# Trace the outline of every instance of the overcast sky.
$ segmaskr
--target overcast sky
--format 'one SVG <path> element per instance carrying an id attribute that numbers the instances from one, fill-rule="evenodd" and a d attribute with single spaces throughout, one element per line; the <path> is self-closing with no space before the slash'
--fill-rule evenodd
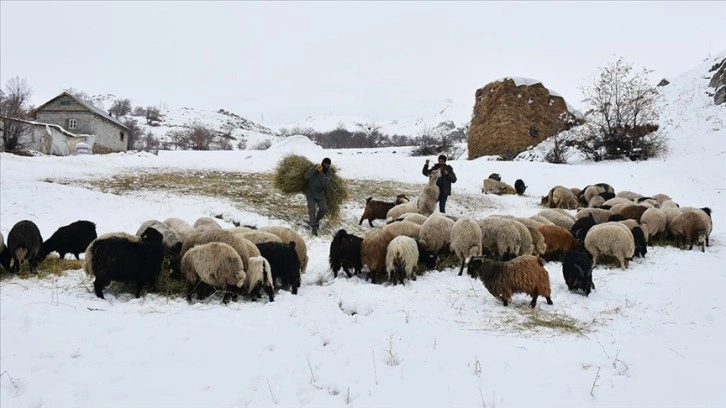
<path id="1" fill-rule="evenodd" d="M 291 123 L 310 116 L 333 115 L 357 116 L 376 120 L 401 119 L 414 116 L 450 97 L 470 114 L 476 89 L 504 76 L 535 77 L 578 109 L 582 107 L 579 87 L 592 80 L 598 69 L 620 55 L 635 66 L 654 69 L 653 80 L 676 76 L 726 48 L 726 2 L 342 2 L 100 2 L 0 1 L 0 81 L 3 87 L 15 75 L 27 80 L 33 92 L 32 102 L 38 106 L 68 87 L 94 94 L 110 94 L 131 99 L 133 104 L 228 110 L 265 124 Z"/>

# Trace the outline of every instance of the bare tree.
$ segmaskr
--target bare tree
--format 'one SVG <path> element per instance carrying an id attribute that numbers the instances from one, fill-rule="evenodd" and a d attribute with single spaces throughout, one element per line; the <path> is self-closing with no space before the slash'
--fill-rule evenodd
<path id="1" fill-rule="evenodd" d="M 114 102 L 108 111 L 116 117 L 128 115 L 131 111 L 131 101 L 128 99 L 119 99 Z"/>
<path id="2" fill-rule="evenodd" d="M 158 126 L 159 122 L 161 122 L 161 114 L 159 109 L 155 107 L 151 106 L 150 106 L 145 109 L 146 116 L 146 124 L 149 125 L 154 126 Z"/>
<path id="3" fill-rule="evenodd" d="M 144 107 L 138 106 L 134 108 L 131 114 L 133 116 L 141 116 L 145 117 L 146 115 L 146 110 Z"/>
<path id="4" fill-rule="evenodd" d="M 607 160 L 627 157 L 633 160 L 644 160 L 664 152 L 666 148 L 664 137 L 658 130 L 657 124 L 659 116 L 656 106 L 659 95 L 657 88 L 648 83 L 648 76 L 652 71 L 644 68 L 639 72 L 633 71 L 631 64 L 625 62 L 622 57 L 600 70 L 600 75 L 592 84 L 581 88 L 589 108 L 587 132 L 583 132 L 584 137 L 571 142 L 590 158 L 596 160 Z"/>
<path id="5" fill-rule="evenodd" d="M 139 147 L 141 150 L 148 151 L 158 150 L 161 146 L 159 139 L 155 137 L 153 133 L 149 131 L 143 137 L 140 143 Z"/>
<path id="6" fill-rule="evenodd" d="M 136 149 L 140 147 L 139 144 L 144 136 L 144 132 L 143 128 L 139 125 L 138 121 L 134 119 L 127 119 L 122 123 L 129 129 L 128 136 L 128 149 Z"/>
<path id="7" fill-rule="evenodd" d="M 27 130 L 27 125 L 21 122 L 10 119 L 26 119 L 30 108 L 28 101 L 32 93 L 26 79 L 16 76 L 8 80 L 4 92 L 0 89 L 0 116 L 2 116 L 2 126 L 3 148 L 8 152 L 20 147 L 20 140 Z"/>

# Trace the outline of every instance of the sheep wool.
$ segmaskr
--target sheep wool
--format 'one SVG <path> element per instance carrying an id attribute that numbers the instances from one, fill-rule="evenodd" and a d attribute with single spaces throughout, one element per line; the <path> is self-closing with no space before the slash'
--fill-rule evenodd
<path id="1" fill-rule="evenodd" d="M 284 242 L 295 241 L 295 250 L 300 261 L 301 269 L 301 273 L 305 273 L 309 259 L 307 246 L 302 236 L 296 231 L 288 227 L 282 226 L 270 226 L 266 227 L 260 228 L 261 231 L 269 232 L 276 235 Z"/>
<path id="2" fill-rule="evenodd" d="M 518 194 L 515 188 L 503 182 L 488 178 L 483 181 L 482 193 L 489 194 L 503 195 L 514 194 Z"/>
<path id="3" fill-rule="evenodd" d="M 423 189 L 416 204 L 419 212 L 424 215 L 431 215 L 435 210 L 439 195 L 439 188 L 436 183 L 440 175 L 440 169 L 431 171 L 427 185 Z"/>
<path id="4" fill-rule="evenodd" d="M 538 212 L 537 216 L 539 215 L 547 219 L 553 223 L 563 228 L 568 231 L 571 230 L 572 226 L 576 220 L 574 216 L 571 215 L 562 209 L 546 209 Z"/>
<path id="5" fill-rule="evenodd" d="M 243 286 L 246 290 L 247 294 L 256 299 L 260 296 L 259 293 L 260 289 L 264 289 L 268 297 L 270 302 L 274 301 L 274 285 L 271 273 L 271 267 L 268 261 L 263 256 L 251 256 L 249 259 L 249 266 L 246 272 L 245 281 Z"/>
<path id="6" fill-rule="evenodd" d="M 440 213 L 436 213 L 429 216 L 428 218 L 421 227 L 419 237 L 419 243 L 425 248 L 437 255 L 441 250 L 450 248 L 449 247 L 451 236 L 451 231 L 455 222 L 454 220 Z"/>
<path id="7" fill-rule="evenodd" d="M 462 217 L 456 221 L 452 227 L 450 249 L 454 252 L 461 262 L 461 266 L 458 276 L 462 275 L 464 267 L 471 257 L 482 255 L 482 233 L 477 221 L 470 217 Z"/>
<path id="8" fill-rule="evenodd" d="M 590 253 L 593 258 L 593 266 L 597 265 L 598 258 L 602 255 L 614 256 L 618 261 L 622 269 L 627 269 L 629 261 L 633 256 L 635 251 L 635 246 L 633 234 L 626 226 L 617 222 L 609 222 L 593 226 L 588 232 L 584 243 L 586 250 Z"/>
<path id="9" fill-rule="evenodd" d="M 387 247 L 386 258 L 386 270 L 389 280 L 395 285 L 398 283 L 404 284 L 404 278 L 416 280 L 416 269 L 419 258 L 419 253 L 417 244 L 415 239 L 402 235 L 394 238 Z"/>
<path id="10" fill-rule="evenodd" d="M 164 223 L 172 229 L 178 234 L 182 241 L 186 241 L 190 235 L 194 234 L 196 231 L 192 226 L 185 221 L 179 218 L 173 217 L 165 219 Z"/>
<path id="11" fill-rule="evenodd" d="M 421 225 L 406 221 L 399 221 L 386 225 L 383 229 L 390 231 L 394 236 L 399 236 L 403 235 L 415 239 L 419 239 L 421 228 L 422 230 L 422 225 Z"/>
<path id="12" fill-rule="evenodd" d="M 707 239 L 709 226 L 701 215 L 695 212 L 690 211 L 686 211 L 674 219 L 671 229 L 672 234 L 681 246 L 689 245 L 689 250 L 693 249 L 694 244 L 700 246 L 702 252 L 705 252 L 706 240 Z"/>
<path id="13" fill-rule="evenodd" d="M 493 216 L 477 221 L 482 233 L 482 250 L 483 254 L 489 253 L 499 260 L 504 260 L 516 257 L 520 250 L 521 244 L 521 237 L 518 228 L 508 219 Z"/>
<path id="14" fill-rule="evenodd" d="M 224 290 L 243 287 L 246 277 L 242 260 L 234 248 L 227 244 L 220 242 L 212 242 L 196 246 L 187 251 L 182 260 L 182 274 L 190 284 L 195 285 L 200 281 L 214 288 Z M 226 302 L 229 294 L 225 294 L 224 302 Z M 188 293 L 188 301 L 191 297 L 191 293 Z"/>
<path id="15" fill-rule="evenodd" d="M 467 272 L 471 277 L 480 279 L 491 294 L 503 301 L 503 305 L 507 306 L 514 293 L 526 293 L 532 297 L 530 307 L 535 308 L 538 296 L 544 296 L 548 304 L 552 305 L 550 281 L 548 273 L 544 267 L 544 260 L 536 256 L 530 255 L 525 255 L 506 262 L 498 262 L 482 257 L 475 257 L 470 260 Z"/>
<path id="16" fill-rule="evenodd" d="M 366 234 L 361 243 L 361 264 L 368 268 L 369 274 L 373 283 L 375 283 L 377 274 L 385 272 L 385 267 L 386 255 L 388 244 L 396 237 L 389 231 L 381 229 L 371 231 Z"/>
<path id="17" fill-rule="evenodd" d="M 220 225 L 216 221 L 216 220 L 210 217 L 201 217 L 196 220 L 193 226 L 197 231 L 211 229 L 222 229 Z"/>
<path id="18" fill-rule="evenodd" d="M 416 204 L 409 203 L 403 203 L 405 204 L 400 204 L 394 207 L 387 213 L 386 218 L 387 224 L 392 222 L 404 214 L 409 213 L 414 213 L 419 214 L 419 210 Z"/>
<path id="19" fill-rule="evenodd" d="M 147 228 L 152 227 L 162 234 L 164 247 L 169 250 L 178 253 L 182 245 L 182 240 L 177 232 L 166 224 L 156 220 L 149 220 L 141 224 L 137 231 L 136 235 L 140 236 Z"/>
<path id="20" fill-rule="evenodd" d="M 659 237 L 663 235 L 666 229 L 667 219 L 666 213 L 658 208 L 648 208 L 642 215 L 640 221 L 645 233 L 649 234 L 646 237 L 649 241 L 655 237 Z"/>

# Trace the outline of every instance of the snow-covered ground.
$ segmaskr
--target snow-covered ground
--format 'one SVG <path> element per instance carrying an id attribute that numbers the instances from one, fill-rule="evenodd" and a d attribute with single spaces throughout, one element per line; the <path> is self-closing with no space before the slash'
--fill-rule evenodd
<path id="1" fill-rule="evenodd" d="M 361 406 L 553 406 L 724 406 L 726 402 L 726 307 L 720 302 L 726 283 L 724 261 L 726 237 L 725 107 L 713 107 L 705 90 L 708 61 L 664 87 L 666 109 L 663 116 L 673 152 L 666 158 L 644 162 L 615 162 L 556 165 L 536 162 L 451 161 L 458 177 L 447 209 L 452 215 L 480 217 L 495 213 L 531 216 L 540 210 L 538 198 L 556 184 L 577 187 L 599 182 L 648 195 L 665 192 L 682 205 L 713 209 L 711 244 L 705 253 L 653 246 L 644 259 L 634 259 L 627 270 L 598 266 L 593 273 L 596 289 L 588 298 L 567 291 L 559 262 L 548 262 L 554 306 L 541 301 L 531 312 L 528 297 L 520 294 L 505 308 L 478 281 L 458 276 L 455 268 L 428 273 L 404 286 L 374 285 L 357 278 L 333 277 L 326 264 L 331 236 L 314 237 L 302 229 L 311 259 L 298 296 L 280 291 L 274 302 L 190 303 L 150 294 L 136 300 L 132 294 L 107 292 L 106 301 L 96 298 L 81 269 L 45 279 L 4 279 L 0 285 L 0 407 Z M 5 237 L 13 224 L 25 218 L 35 222 L 46 239 L 59 227 L 82 218 L 96 222 L 99 234 L 114 231 L 134 232 L 143 221 L 174 216 L 192 222 L 199 217 L 225 212 L 255 225 L 274 225 L 282 222 L 239 210 L 229 201 L 145 191 L 119 196 L 69 184 L 47 183 L 48 179 L 87 179 L 143 169 L 172 170 L 203 169 L 261 173 L 272 170 L 281 156 L 293 151 L 317 161 L 328 155 L 344 178 L 426 183 L 420 172 L 424 158 L 407 157 L 404 149 L 324 150 L 301 138 L 290 138 L 265 151 L 171 152 L 29 158 L 0 153 L 0 230 Z M 521 177 L 529 187 L 525 196 L 483 196 L 480 191 L 482 180 L 494 171 L 510 183 Z M 529 324 L 534 319 L 571 319 L 584 330 L 581 335 Z M 468 194 L 490 204 L 474 210 L 456 200 Z M 364 202 L 345 212 L 345 224 L 357 224 Z"/>

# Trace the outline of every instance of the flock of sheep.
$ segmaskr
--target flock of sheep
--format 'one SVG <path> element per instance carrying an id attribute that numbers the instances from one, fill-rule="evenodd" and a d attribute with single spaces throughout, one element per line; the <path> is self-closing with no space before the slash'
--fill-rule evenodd
<path id="1" fill-rule="evenodd" d="M 710 208 L 681 207 L 664 193 L 648 197 L 629 191 L 616 192 L 609 184 L 601 183 L 587 186 L 583 189 L 554 186 L 541 201 L 541 205 L 548 207 L 529 217 L 516 217 L 509 215 L 493 215 L 477 220 L 469 216 L 453 217 L 434 212 L 438 192 L 435 182 L 436 174 L 432 173 L 429 183 L 424 187 L 416 203 L 411 203 L 405 195 L 400 195 L 391 203 L 368 199 L 360 224 L 365 220 L 386 219 L 386 226 L 369 231 L 363 238 L 339 230 L 331 243 L 329 262 L 335 277 L 342 268 L 349 277 L 366 269 L 372 281 L 389 279 L 393 284 L 404 283 L 404 278 L 415 280 L 421 264 L 430 269 L 434 267 L 437 257 L 449 252 L 455 254 L 461 262 L 459 275 L 463 274 L 464 266 L 471 277 L 480 279 L 492 295 L 501 299 L 506 307 L 513 293 L 526 293 L 532 297 L 531 306 L 535 307 L 538 296 L 543 296 L 551 305 L 549 276 L 543 266 L 546 261 L 562 260 L 563 276 L 570 290 L 579 290 L 587 296 L 594 287 L 591 269 L 607 257 L 616 260 L 621 268 L 627 268 L 629 260 L 635 256 L 644 257 L 652 240 L 675 240 L 677 247 L 698 245 L 704 252 L 712 229 Z M 482 192 L 500 194 L 523 193 L 526 187 L 521 180 L 517 180 L 517 188 L 503 187 L 498 175 L 494 174 L 483 182 Z"/>
<path id="2" fill-rule="evenodd" d="M 388 281 L 394 284 L 416 279 L 416 274 L 435 267 L 438 257 L 451 253 L 461 261 L 460 276 L 466 268 L 471 277 L 480 279 L 492 295 L 501 299 L 506 307 L 515 292 L 532 296 L 531 307 L 541 295 L 551 304 L 549 275 L 544 267 L 545 261 L 562 260 L 563 275 L 570 290 L 580 290 L 587 296 L 593 288 L 592 268 L 606 256 L 616 260 L 625 269 L 633 256 L 645 256 L 648 244 L 657 239 L 672 239 L 679 246 L 699 246 L 704 252 L 712 229 L 710 208 L 681 207 L 664 193 L 648 197 L 629 191 L 616 192 L 609 184 L 601 183 L 587 186 L 583 189 L 554 186 L 540 203 L 548 208 L 528 217 L 495 214 L 479 220 L 468 216 L 454 217 L 434 212 L 438 196 L 437 171 L 433 171 L 415 204 L 402 194 L 391 204 L 369 198 L 359 223 L 385 218 L 386 226 L 370 230 L 363 238 L 339 229 L 330 244 L 329 263 L 335 278 L 342 268 L 349 278 L 365 269 L 372 282 Z M 263 290 L 271 302 L 277 289 L 285 289 L 296 295 L 308 263 L 307 246 L 302 236 L 291 228 L 279 226 L 257 228 L 244 226 L 224 229 L 213 218 L 201 217 L 192 225 L 177 217 L 163 221 L 151 220 L 142 224 L 135 235 L 117 231 L 97 237 L 95 224 L 89 221 L 78 221 L 60 228 L 44 242 L 37 226 L 30 220 L 19 221 L 8 233 L 7 247 L 0 233 L 0 266 L 17 273 L 21 262 L 28 260 L 31 272 L 36 272 L 37 264 L 54 251 L 60 255 L 73 254 L 78 260 L 84 252 L 83 270 L 94 280 L 94 293 L 102 299 L 103 290 L 111 281 L 136 282 L 138 298 L 146 285 L 153 290 L 162 271 L 165 257 L 169 260 L 172 278 L 184 283 L 189 301 L 194 293 L 200 298 L 215 290 L 224 291 L 224 302 L 241 295 L 257 300 Z M 484 181 L 483 191 L 498 194 L 523 194 L 526 186 L 518 179 L 516 188 L 501 187 L 498 175 L 494 174 Z"/>

